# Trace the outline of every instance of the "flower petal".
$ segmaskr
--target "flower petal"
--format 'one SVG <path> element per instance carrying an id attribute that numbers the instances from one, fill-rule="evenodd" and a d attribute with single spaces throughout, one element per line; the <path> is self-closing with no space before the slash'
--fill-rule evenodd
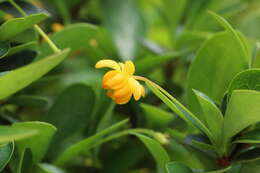
<path id="1" fill-rule="evenodd" d="M 106 86 L 111 89 L 113 89 L 113 87 L 116 87 L 124 82 L 127 78 L 128 77 L 124 74 L 122 73 L 118 73 L 111 78 L 107 80 L 104 84 Z"/>
<path id="2" fill-rule="evenodd" d="M 106 84 L 108 81 L 109 80 L 114 77 L 118 72 L 119 74 L 119 72 L 115 70 L 110 70 L 112 71 L 108 71 L 103 77 L 102 83 L 102 87 L 105 89 L 108 89 L 110 87 L 107 85 Z"/>
<path id="3" fill-rule="evenodd" d="M 132 78 L 129 78 L 129 83 L 131 87 L 133 95 L 136 101 L 139 100 L 142 94 L 142 87 L 138 81 Z"/>
<path id="4" fill-rule="evenodd" d="M 125 85 L 124 87 L 118 90 L 114 90 L 113 97 L 113 98 L 117 99 L 126 97 L 130 95 L 131 95 L 132 91 L 129 85 Z"/>
<path id="5" fill-rule="evenodd" d="M 120 65 L 116 62 L 112 60 L 104 59 L 106 60 L 101 60 L 96 63 L 95 68 L 102 68 L 106 67 L 111 68 L 115 70 L 120 71 Z"/>
<path id="6" fill-rule="evenodd" d="M 125 103 L 129 102 L 130 98 L 131 99 L 132 94 L 130 91 L 127 96 L 126 94 L 124 97 L 114 99 L 114 101 L 118 104 L 127 104 Z"/>
<path id="7" fill-rule="evenodd" d="M 126 61 L 124 65 L 124 67 L 122 71 L 130 75 L 133 75 L 135 71 L 135 67 L 132 61 Z"/>
<path id="8" fill-rule="evenodd" d="M 142 97 L 145 97 L 145 90 L 143 86 L 141 84 L 141 89 L 142 87 L 141 92 Z"/>

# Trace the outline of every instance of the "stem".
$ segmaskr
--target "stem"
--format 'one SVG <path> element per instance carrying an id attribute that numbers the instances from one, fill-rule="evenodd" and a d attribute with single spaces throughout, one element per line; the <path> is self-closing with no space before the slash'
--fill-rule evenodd
<path id="1" fill-rule="evenodd" d="M 59 47 L 58 49 L 57 47 L 51 40 L 43 30 L 36 24 L 35 23 L 34 28 L 41 36 L 42 36 L 53 51 L 55 53 L 61 52 L 60 51 Z M 14 6 L 23 17 L 27 17 L 28 16 L 24 10 L 15 2 L 13 1 L 15 0 L 8 0 L 10 4 Z"/>

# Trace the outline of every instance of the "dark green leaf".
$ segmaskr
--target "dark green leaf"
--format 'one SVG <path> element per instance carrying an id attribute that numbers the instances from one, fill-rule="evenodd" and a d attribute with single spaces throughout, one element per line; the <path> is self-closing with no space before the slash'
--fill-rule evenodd
<path id="1" fill-rule="evenodd" d="M 10 49 L 10 44 L 7 42 L 0 42 L 0 59 L 7 55 Z"/>
<path id="2" fill-rule="evenodd" d="M 245 133 L 240 137 L 235 140 L 234 143 L 253 143 L 260 144 L 260 129 L 255 129 L 257 130 L 253 130 L 249 132 Z"/>
<path id="3" fill-rule="evenodd" d="M 260 160 L 260 148 L 255 147 L 251 147 L 242 151 L 236 156 L 235 161 L 241 163 L 250 162 L 258 160 Z"/>
<path id="4" fill-rule="evenodd" d="M 9 50 L 8 55 L 12 55 L 27 49 L 29 49 L 29 50 L 35 47 L 37 43 L 36 41 L 32 41 L 27 43 L 26 43 L 11 47 L 10 52 Z"/>
<path id="5" fill-rule="evenodd" d="M 13 154 L 14 148 L 14 144 L 12 141 L 11 143 L 5 144 L 0 144 L 0 157 L 1 155 L 0 160 L 0 171 L 2 171 L 9 162 Z"/>
<path id="6" fill-rule="evenodd" d="M 23 95 L 19 95 L 15 96 L 8 100 L 8 103 L 17 105 L 21 106 L 34 107 L 42 108 L 46 107 L 48 103 L 48 99 L 44 97 L 39 96 Z"/>
<path id="7" fill-rule="evenodd" d="M 25 148 L 22 152 L 20 156 L 20 159 L 18 167 L 17 173 L 31 173 L 33 164 L 32 163 L 33 155 L 32 157 L 32 152 L 29 148 Z"/>
<path id="8" fill-rule="evenodd" d="M 168 163 L 166 166 L 168 173 L 192 173 L 194 172 L 190 169 L 192 168 L 190 168 L 185 165 L 181 163 L 175 162 L 170 162 L 172 163 Z"/>
<path id="9" fill-rule="evenodd" d="M 57 127 L 58 131 L 53 140 L 50 150 L 50 155 L 53 157 L 59 153 L 63 148 L 64 141 L 69 137 L 73 135 L 83 129 L 88 123 L 89 118 L 92 112 L 95 101 L 95 94 L 91 87 L 83 84 L 77 84 L 68 88 L 64 91 L 61 94 L 57 99 L 51 108 L 47 116 L 46 117 L 46 121 L 52 124 Z"/>
<path id="10" fill-rule="evenodd" d="M 7 74 L 0 76 L 0 90 L 2 91 L 0 94 L 0 100 L 5 98 L 13 94 L 29 85 L 33 82 L 41 77 L 45 74 L 64 60 L 68 54 L 70 50 L 68 49 L 61 51 L 61 52 L 50 56 L 39 61 L 23 67 L 16 70 L 12 71 Z"/>

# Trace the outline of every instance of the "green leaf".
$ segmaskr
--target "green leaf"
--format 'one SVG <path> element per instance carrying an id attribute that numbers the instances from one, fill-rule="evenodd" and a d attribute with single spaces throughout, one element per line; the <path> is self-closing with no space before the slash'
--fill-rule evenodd
<path id="1" fill-rule="evenodd" d="M 18 105 L 20 106 L 33 107 L 43 108 L 47 106 L 48 104 L 48 99 L 44 97 L 39 96 L 25 95 L 19 95 L 15 96 L 8 100 L 8 103 Z"/>
<path id="2" fill-rule="evenodd" d="M 175 162 L 171 162 L 166 165 L 166 166 L 168 173 L 192 173 L 194 172 L 190 169 L 192 168 L 190 168 L 185 165 L 181 163 Z"/>
<path id="3" fill-rule="evenodd" d="M 17 173 L 30 173 L 32 169 L 33 164 L 32 161 L 33 157 L 32 159 L 33 155 L 32 157 L 32 152 L 29 148 L 25 148 L 22 152 L 20 157 Z"/>
<path id="4" fill-rule="evenodd" d="M 251 162 L 255 161 L 260 160 L 260 148 L 258 147 L 251 147 L 246 149 L 245 149 L 241 151 L 235 156 L 234 161 L 234 162 L 239 163 L 244 163 Z"/>
<path id="5" fill-rule="evenodd" d="M 196 114 L 200 114 L 199 104 L 192 90 L 193 89 L 199 90 L 208 96 L 217 103 L 220 104 L 223 97 L 225 93 L 228 88 L 230 82 L 235 75 L 239 72 L 243 70 L 248 68 L 248 61 L 240 51 L 237 51 L 242 49 L 240 43 L 239 45 L 239 40 L 234 40 L 233 34 L 229 32 L 225 32 L 216 34 L 210 39 L 206 41 L 199 51 L 190 68 L 188 79 L 188 105 L 191 110 Z M 230 45 L 227 48 L 226 44 Z"/>
<path id="6" fill-rule="evenodd" d="M 233 78 L 231 82 L 228 91 L 230 95 L 234 90 L 243 89 L 253 90 L 260 91 L 260 69 L 248 69 L 250 70 L 246 70 L 239 73 Z"/>
<path id="7" fill-rule="evenodd" d="M 207 171 L 202 173 L 224 173 L 232 168 L 231 167 L 231 166 L 224 168 L 212 171 Z"/>
<path id="8" fill-rule="evenodd" d="M 10 39 L 16 35 L 28 29 L 33 27 L 33 25 L 38 23 L 42 21 L 48 17 L 46 14 L 33 14 L 33 15 L 22 18 L 17 18 L 11 19 L 7 21 L 0 26 L 0 33 L 1 33 L 0 37 L 0 41 L 5 41 Z M 17 27 L 18 26 L 20 27 Z"/>
<path id="9" fill-rule="evenodd" d="M 168 61 L 176 58 L 181 55 L 179 54 L 181 53 L 174 52 L 170 52 L 172 53 L 167 53 L 160 55 L 158 55 L 148 56 L 140 59 L 135 62 L 137 73 L 146 73 L 151 72 L 154 68 L 159 66 Z"/>
<path id="10" fill-rule="evenodd" d="M 158 97 L 175 113 L 188 123 L 193 125 L 206 134 L 211 140 L 212 141 L 214 141 L 212 133 L 209 130 L 197 117 L 184 106 L 176 99 L 163 89 L 159 87 L 154 86 L 154 84 L 149 83 L 151 82 L 146 82 L 147 85 L 157 97 Z"/>
<path id="11" fill-rule="evenodd" d="M 254 59 L 252 67 L 253 66 L 255 68 L 260 68 L 260 43 L 257 43 L 257 47 L 256 45 L 257 49 L 256 51 L 257 51 Z"/>
<path id="12" fill-rule="evenodd" d="M 152 125 L 161 126 L 165 126 L 172 122 L 175 116 L 173 114 L 163 110 L 155 106 L 150 105 L 141 103 L 143 104 L 140 104 L 141 108 L 143 109 L 145 118 L 148 123 L 148 124 Z"/>
<path id="13" fill-rule="evenodd" d="M 167 164 L 170 160 L 170 159 L 166 151 L 161 145 L 160 143 L 149 137 L 145 136 L 141 134 L 135 133 L 129 133 L 136 136 L 141 140 L 151 153 L 159 167 L 164 172 L 166 172 L 165 168 L 166 162 Z"/>
<path id="14" fill-rule="evenodd" d="M 10 44 L 7 42 L 0 42 L 0 59 L 7 55 L 10 49 Z"/>
<path id="15" fill-rule="evenodd" d="M 97 133 L 96 134 L 81 141 L 72 145 L 66 149 L 63 153 L 59 155 L 55 162 L 55 165 L 63 166 L 68 162 L 76 157 L 82 153 L 86 152 L 90 149 L 98 145 L 98 141 L 102 139 L 104 136 L 109 134 L 125 125 L 128 121 L 129 120 L 123 120 Z"/>
<path id="16" fill-rule="evenodd" d="M 37 130 L 38 132 L 38 134 L 24 140 L 17 141 L 16 144 L 19 153 L 22 154 L 26 148 L 28 148 L 32 151 L 33 163 L 37 163 L 42 160 L 48 148 L 50 142 L 53 136 L 56 131 L 56 128 L 50 124 L 45 123 L 41 122 L 23 122 L 19 123 L 15 123 L 13 126 L 13 127 L 24 128 L 30 130 Z"/>
<path id="17" fill-rule="evenodd" d="M 79 23 L 77 24 L 69 25 L 62 30 L 53 34 L 49 36 L 52 41 L 61 49 L 70 48 L 71 50 L 72 51 L 81 49 L 89 45 L 90 44 L 90 40 L 95 38 L 98 31 L 97 27 L 93 25 L 85 23 Z M 40 58 L 48 55 L 52 53 L 52 51 L 46 42 L 44 42 L 40 45 L 39 49 L 41 52 Z"/>
<path id="18" fill-rule="evenodd" d="M 257 129 L 253 130 L 243 134 L 242 136 L 236 139 L 233 143 L 247 143 L 256 144 L 260 144 L 260 129 Z"/>
<path id="19" fill-rule="evenodd" d="M 0 171 L 2 171 L 9 162 L 13 154 L 14 148 L 14 144 L 12 141 L 11 143 L 5 144 L 1 144 L 0 147 Z"/>
<path id="20" fill-rule="evenodd" d="M 195 90 L 193 90 L 197 98 L 200 105 L 201 111 L 202 111 L 200 115 L 201 116 L 200 119 L 206 126 L 210 131 L 212 134 L 216 145 L 219 146 L 221 145 L 222 140 L 222 136 L 223 118 L 224 120 L 222 113 L 214 103 L 214 102 L 207 97 L 207 96 L 200 92 Z"/>
<path id="21" fill-rule="evenodd" d="M 31 137 L 37 134 L 38 132 L 37 130 L 22 128 L 6 126 L 0 126 L 0 143 L 12 142 L 12 141 L 16 140 L 20 140 Z"/>
<path id="22" fill-rule="evenodd" d="M 49 151 L 51 156 L 53 157 L 59 153 L 63 148 L 64 141 L 68 138 L 74 135 L 88 125 L 89 118 L 92 112 L 94 106 L 95 100 L 95 94 L 92 88 L 84 84 L 75 84 L 64 90 L 61 94 L 56 100 L 53 105 L 50 109 L 48 114 L 45 120 L 50 123 L 54 125 L 59 130 L 56 134 L 53 140 Z"/>
<path id="23" fill-rule="evenodd" d="M 224 142 L 229 142 L 231 138 L 248 126 L 258 122 L 260 122 L 260 117 L 259 115 L 260 109 L 259 105 L 260 101 L 260 92 L 256 91 L 248 90 L 234 90 L 232 94 L 230 99 L 226 113 L 224 120 Z"/>
<path id="24" fill-rule="evenodd" d="M 0 77 L 0 90 L 2 91 L 0 94 L 0 100 L 5 98 L 13 94 L 29 85 L 41 77 L 53 68 L 63 61 L 68 54 L 70 50 L 68 49 L 61 51 L 61 52 L 50 56 L 39 61 L 23 67 L 16 70 L 10 72 Z"/>
<path id="25" fill-rule="evenodd" d="M 138 9 L 136 1 L 132 0 L 102 0 L 101 5 L 103 12 L 104 21 L 111 34 L 119 53 L 119 55 L 123 60 L 132 59 L 134 58 L 137 52 L 138 44 L 139 39 L 142 37 L 144 30 L 144 22 L 143 22 L 140 14 L 140 10 Z"/>
<path id="26" fill-rule="evenodd" d="M 33 41 L 26 43 L 16 46 L 12 47 L 8 53 L 9 56 L 25 50 L 27 49 L 31 49 L 35 47 L 37 43 L 36 41 Z"/>

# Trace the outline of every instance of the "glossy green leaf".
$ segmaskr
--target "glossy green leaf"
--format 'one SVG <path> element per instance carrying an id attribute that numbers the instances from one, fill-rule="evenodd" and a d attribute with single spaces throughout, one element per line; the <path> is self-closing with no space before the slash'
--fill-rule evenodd
<path id="1" fill-rule="evenodd" d="M 202 93 L 198 91 L 194 90 L 193 91 L 197 98 L 200 105 L 201 110 L 200 119 L 206 126 L 211 132 L 213 136 L 215 143 L 218 146 L 220 146 L 222 141 L 222 134 L 223 120 L 223 116 L 221 112 L 212 100 Z"/>
<path id="2" fill-rule="evenodd" d="M 90 149 L 94 147 L 98 144 L 97 141 L 98 141 L 104 137 L 104 136 L 109 134 L 125 125 L 128 121 L 129 120 L 124 120 L 122 121 L 117 123 L 97 133 L 96 134 L 81 141 L 72 145 L 66 149 L 63 153 L 59 155 L 55 162 L 55 165 L 63 166 L 68 162 L 74 158 L 82 153 L 86 152 Z"/>
<path id="3" fill-rule="evenodd" d="M 33 27 L 33 25 L 38 23 L 42 21 L 48 17 L 48 15 L 44 14 L 33 14 L 33 15 L 22 18 L 17 18 L 11 19 L 7 21 L 0 26 L 0 33 L 1 33 L 0 37 L 0 41 L 5 41 L 26 30 Z M 17 27 L 18 26 L 20 27 Z"/>
<path id="4" fill-rule="evenodd" d="M 97 27 L 93 25 L 85 23 L 79 23 L 77 24 L 69 25 L 62 30 L 51 35 L 50 34 L 50 39 L 61 49 L 70 48 L 72 51 L 81 49 L 88 46 L 90 44 L 90 40 L 95 38 L 98 31 Z M 40 46 L 39 48 L 41 52 L 40 58 L 48 55 L 52 53 L 52 51 L 46 42 L 43 42 Z"/>
<path id="5" fill-rule="evenodd" d="M 37 130 L 22 128 L 6 126 L 0 126 L 0 143 L 12 142 L 13 141 L 20 140 L 31 137 L 37 134 L 38 132 Z"/>
<path id="6" fill-rule="evenodd" d="M 0 42 L 0 59 L 7 55 L 10 49 L 10 44 L 7 42 Z"/>
<path id="7" fill-rule="evenodd" d="M 185 165 L 181 163 L 175 162 L 171 162 L 166 165 L 166 166 L 168 173 L 192 173 L 194 172 L 190 169 L 192 168 L 190 168 Z"/>
<path id="8" fill-rule="evenodd" d="M 245 149 L 239 152 L 234 159 L 235 162 L 240 163 L 244 163 L 251 162 L 255 161 L 260 160 L 260 148 L 258 147 L 252 147 Z"/>
<path id="9" fill-rule="evenodd" d="M 63 148 L 64 141 L 71 136 L 75 134 L 80 131 L 88 125 L 89 118 L 92 112 L 94 106 L 95 100 L 95 94 L 92 88 L 84 84 L 75 84 L 64 90 L 61 94 L 56 100 L 53 105 L 50 109 L 48 114 L 45 120 L 50 123 L 54 125 L 58 129 L 59 129 L 54 138 L 51 145 L 49 152 L 52 157 L 56 156 Z"/>
<path id="10" fill-rule="evenodd" d="M 0 147 L 0 171 L 2 171 L 9 162 L 13 154 L 14 148 L 14 144 L 12 141 L 11 143 L 5 144 L 1 144 Z"/>
<path id="11" fill-rule="evenodd" d="M 134 58 L 137 52 L 138 40 L 141 38 L 144 31 L 144 22 L 143 22 L 140 14 L 140 10 L 138 9 L 137 2 L 132 0 L 101 0 L 101 4 L 104 20 L 104 21 L 110 32 L 117 48 L 120 56 L 123 60 L 132 59 Z"/>
<path id="12" fill-rule="evenodd" d="M 166 162 L 167 164 L 170 160 L 170 159 L 166 151 L 161 145 L 160 143 L 149 137 L 145 136 L 141 134 L 135 133 L 130 133 L 138 137 L 144 144 L 148 149 L 156 161 L 157 165 L 158 163 L 159 168 L 165 172 L 166 172 L 165 168 Z"/>
<path id="13" fill-rule="evenodd" d="M 248 90 L 234 90 L 232 94 L 230 99 L 226 113 L 224 120 L 224 142 L 228 142 L 232 137 L 250 125 L 260 122 L 260 118 L 259 113 L 260 109 L 259 105 L 260 101 L 260 92 L 256 91 Z"/>
<path id="14" fill-rule="evenodd" d="M 23 67 L 16 70 L 10 72 L 2 76 L 0 76 L 0 90 L 2 91 L 0 94 L 0 99 L 3 99 L 13 94 L 29 85 L 41 77 L 60 63 L 65 59 L 68 54 L 70 50 L 68 49 L 65 50 L 58 53 L 50 56 L 39 61 Z"/>
<path id="15" fill-rule="evenodd" d="M 228 90 L 229 94 L 231 94 L 233 90 L 244 89 L 260 91 L 260 69 L 249 69 L 244 71 L 243 71 L 239 73 L 235 76 L 231 82 Z"/>
<path id="16" fill-rule="evenodd" d="M 28 148 L 32 151 L 33 161 L 35 163 L 37 163 L 42 160 L 46 153 L 50 143 L 53 136 L 56 131 L 56 128 L 52 125 L 47 123 L 41 122 L 23 122 L 19 123 L 15 123 L 13 126 L 13 127 L 24 128 L 30 130 L 37 130 L 38 132 L 38 134 L 27 139 L 16 142 L 16 145 L 18 149 L 19 153 L 21 153 L 27 148 Z"/>
<path id="17" fill-rule="evenodd" d="M 224 96 L 225 93 L 228 88 L 230 82 L 235 75 L 239 72 L 247 68 L 248 68 L 248 61 L 241 51 L 237 51 L 242 49 L 240 45 L 238 40 L 234 40 L 233 34 L 229 32 L 225 32 L 216 34 L 210 39 L 206 41 L 199 51 L 197 55 L 190 68 L 188 80 L 188 105 L 194 113 L 199 114 L 201 110 L 198 110 L 199 106 L 198 102 L 192 90 L 193 89 L 199 90 L 199 91 L 204 93 L 208 96 L 215 102 L 219 104 Z M 229 46 L 227 47 L 226 45 L 227 43 Z"/>
<path id="18" fill-rule="evenodd" d="M 254 130 L 253 130 L 249 132 L 245 133 L 240 137 L 235 140 L 234 143 L 249 143 L 256 144 L 260 144 L 260 129 L 256 129 Z"/>

